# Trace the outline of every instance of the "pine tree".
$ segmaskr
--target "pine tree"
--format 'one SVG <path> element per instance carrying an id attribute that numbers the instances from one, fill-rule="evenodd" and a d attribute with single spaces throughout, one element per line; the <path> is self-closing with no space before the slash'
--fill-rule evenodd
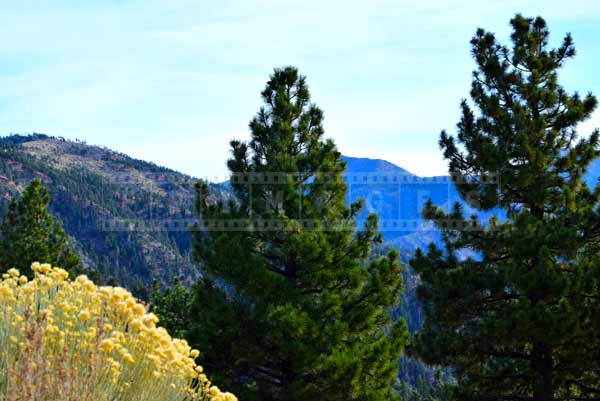
<path id="1" fill-rule="evenodd" d="M 192 299 L 190 292 L 190 288 L 182 285 L 177 277 L 173 282 L 172 286 L 161 292 L 160 281 L 155 280 L 153 284 L 153 291 L 149 297 L 153 312 L 160 317 L 160 324 L 168 329 L 169 333 L 176 338 L 186 338 L 190 327 L 188 319 L 189 315 L 190 303 Z"/>
<path id="2" fill-rule="evenodd" d="M 422 332 L 417 336 L 415 349 L 427 363 L 454 366 L 458 382 L 455 400 L 600 400 L 600 257 L 598 251 L 600 186 L 592 191 L 582 182 L 582 175 L 599 153 L 599 131 L 580 139 L 576 133 L 577 124 L 589 117 L 598 103 L 593 96 L 569 95 L 557 82 L 558 69 L 576 54 L 570 34 L 566 35 L 560 47 L 551 50 L 548 45 L 549 32 L 543 18 L 525 18 L 518 15 L 512 19 L 511 48 L 499 44 L 493 34 L 480 29 L 472 39 L 472 53 L 478 67 L 473 76 L 471 97 L 478 113 L 463 99 L 457 138 L 442 132 L 440 144 L 463 199 L 480 210 L 499 208 L 506 213 L 506 221 L 494 218 L 487 222 L 464 216 L 459 204 L 447 213 L 429 203 L 423 212 L 426 218 L 434 220 L 442 230 L 445 251 L 431 245 L 427 253 L 418 250 L 411 264 L 419 273 L 422 281 L 418 293 L 425 309 L 426 319 Z M 472 250 L 471 257 L 461 257 L 458 250 Z"/>
<path id="3" fill-rule="evenodd" d="M 50 196 L 48 191 L 39 179 L 34 179 L 25 190 L 20 198 L 13 198 L 9 204 L 8 209 L 0 227 L 1 232 L 0 249 L 0 270 L 5 271 L 11 268 L 18 268 L 22 274 L 31 275 L 30 265 L 34 262 L 48 263 L 69 270 L 75 270 L 79 264 L 79 259 L 68 244 L 68 239 L 60 223 L 53 218 L 48 211 Z"/>
<path id="4" fill-rule="evenodd" d="M 197 189 L 197 208 L 208 231 L 196 233 L 195 255 L 203 265 L 204 277 L 193 289 L 195 296 L 190 315 L 190 341 L 204 352 L 203 362 L 223 386 L 247 401 L 388 400 L 393 398 L 391 385 L 398 368 L 398 359 L 407 340 L 406 325 L 401 321 L 391 324 L 387 309 L 398 301 L 402 285 L 402 277 L 397 252 L 369 261 L 370 249 L 381 241 L 376 216 L 371 215 L 361 230 L 356 231 L 354 220 L 362 207 L 360 203 L 345 206 L 346 188 L 342 175 L 345 165 L 333 142 L 323 139 L 322 111 L 311 103 L 305 78 L 293 66 L 275 70 L 262 94 L 265 105 L 250 122 L 251 140 L 247 143 L 235 140 L 231 142 L 232 157 L 228 163 L 235 200 L 226 203 L 210 200 L 206 183 L 199 183 Z M 213 228 L 215 223 L 228 223 L 229 230 Z M 243 225 L 247 220 L 255 223 L 252 229 Z"/>

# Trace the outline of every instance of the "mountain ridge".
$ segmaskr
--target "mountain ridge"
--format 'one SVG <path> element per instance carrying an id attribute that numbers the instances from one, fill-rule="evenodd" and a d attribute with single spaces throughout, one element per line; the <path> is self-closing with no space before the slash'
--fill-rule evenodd
<path id="1" fill-rule="evenodd" d="M 194 178 L 152 163 L 132 158 L 106 148 L 39 134 L 26 136 L 0 137 L 0 209 L 4 210 L 10 198 L 21 192 L 33 178 L 40 178 L 49 189 L 51 196 L 50 211 L 60 219 L 74 247 L 82 257 L 84 267 L 96 268 L 107 277 L 111 277 L 120 284 L 132 287 L 147 288 L 155 279 L 167 284 L 177 276 L 190 283 L 199 275 L 199 268 L 190 259 L 191 242 L 187 225 L 194 220 L 193 206 L 195 197 Z M 184 222 L 178 227 L 165 227 L 165 222 Z M 212 185 L 216 197 L 223 190 L 217 185 Z M 134 224 L 136 229 L 128 230 L 128 224 Z"/>
<path id="2" fill-rule="evenodd" d="M 353 173 L 375 172 L 388 173 L 393 173 L 401 175 L 416 176 L 416 175 L 403 168 L 383 159 L 374 158 L 376 159 L 368 158 L 354 157 L 342 155 L 342 159 L 346 162 L 347 166 L 346 172 Z"/>

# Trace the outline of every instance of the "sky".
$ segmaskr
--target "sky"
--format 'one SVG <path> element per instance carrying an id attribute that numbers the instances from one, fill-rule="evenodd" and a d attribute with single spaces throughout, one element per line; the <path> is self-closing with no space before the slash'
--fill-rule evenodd
<path id="1" fill-rule="evenodd" d="M 325 136 L 334 139 L 343 155 L 385 159 L 419 175 L 443 175 L 447 168 L 437 144 L 441 129 L 453 132 L 459 117 L 459 101 L 468 96 L 473 63 L 468 42 L 478 27 L 494 32 L 505 43 L 510 33 L 509 20 L 517 12 L 527 16 L 543 16 L 549 25 L 552 45 L 558 44 L 566 32 L 572 32 L 578 54 L 562 69 L 559 80 L 570 91 L 600 93 L 600 0 L 469 1 L 384 0 L 284 1 L 114 0 L 88 1 L 64 0 L 3 2 L 0 13 L 0 134 L 39 132 L 108 147 L 198 177 L 219 180 L 225 179 L 230 139 L 249 139 L 248 123 L 261 105 L 260 93 L 274 68 L 294 64 L 307 79 L 313 100 L 325 113 Z M 600 126 L 600 111 L 579 128 L 583 135 Z"/>

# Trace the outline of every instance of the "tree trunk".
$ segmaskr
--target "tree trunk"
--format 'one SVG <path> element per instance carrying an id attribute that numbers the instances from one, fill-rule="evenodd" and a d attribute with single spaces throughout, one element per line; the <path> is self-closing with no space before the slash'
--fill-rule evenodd
<path id="1" fill-rule="evenodd" d="M 537 341 L 533 346 L 531 366 L 535 376 L 535 385 L 533 397 L 533 401 L 554 401 L 554 387 L 552 369 L 553 371 L 553 360 L 551 348 L 545 344 Z"/>

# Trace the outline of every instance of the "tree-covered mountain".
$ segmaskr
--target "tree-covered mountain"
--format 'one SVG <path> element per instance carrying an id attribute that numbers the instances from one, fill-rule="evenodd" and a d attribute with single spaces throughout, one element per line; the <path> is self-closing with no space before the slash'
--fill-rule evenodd
<path id="1" fill-rule="evenodd" d="M 40 178 L 49 191 L 51 197 L 50 210 L 62 223 L 74 248 L 81 256 L 83 267 L 96 269 L 110 280 L 134 289 L 146 288 L 156 279 L 168 284 L 175 276 L 190 280 L 198 275 L 200 269 L 190 261 L 190 238 L 188 226 L 193 220 L 194 181 L 192 177 L 100 147 L 37 134 L 24 136 L 16 135 L 0 138 L 0 208 L 4 211 L 12 197 L 20 193 L 35 178 Z M 217 184 L 211 187 L 216 193 L 221 190 Z"/>

